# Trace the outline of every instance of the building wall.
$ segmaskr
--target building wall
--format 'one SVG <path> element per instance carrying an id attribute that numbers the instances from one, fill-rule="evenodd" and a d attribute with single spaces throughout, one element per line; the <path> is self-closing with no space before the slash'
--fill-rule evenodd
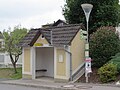
<path id="1" fill-rule="evenodd" d="M 80 30 L 74 38 L 71 44 L 70 50 L 72 54 L 72 68 L 73 72 L 84 62 L 84 58 L 85 54 L 84 56 L 85 52 L 84 54 L 85 48 L 85 40 L 80 38 Z"/>
<path id="2" fill-rule="evenodd" d="M 13 67 L 9 54 L 4 52 L 5 53 L 1 53 L 0 51 L 0 67 L 6 68 L 7 67 L 13 68 Z M 22 65 L 22 55 L 20 55 L 18 60 L 16 64 L 18 66 L 16 67 L 21 67 Z M 12 57 L 15 58 L 15 56 Z"/>
<path id="3" fill-rule="evenodd" d="M 5 53 L 0 53 L 0 62 L 1 66 L 3 64 L 5 64 Z"/>
<path id="4" fill-rule="evenodd" d="M 56 72 L 57 70 L 57 75 L 60 76 L 66 76 L 66 54 L 64 50 L 62 49 L 57 49 L 56 54 L 57 52 L 57 58 L 56 59 L 57 63 Z M 61 60 L 60 61 L 60 59 L 61 59 Z"/>
<path id="5" fill-rule="evenodd" d="M 26 72 L 30 73 L 31 71 L 31 57 L 30 55 L 31 51 L 30 53 L 30 48 L 24 48 L 24 72 Z"/>
<path id="6" fill-rule="evenodd" d="M 4 46 L 4 42 L 5 44 L 4 39 L 0 39 L 0 48 L 3 48 Z"/>
<path id="7" fill-rule="evenodd" d="M 9 54 L 5 53 L 4 57 L 5 55 L 4 63 L 5 65 L 12 64 Z M 18 60 L 17 63 L 18 64 L 22 65 L 22 55 L 20 55 Z M 15 58 L 14 55 L 13 58 Z"/>
<path id="8" fill-rule="evenodd" d="M 35 43 L 37 43 L 48 44 L 47 40 L 45 38 L 41 38 L 42 36 L 41 34 Z"/>

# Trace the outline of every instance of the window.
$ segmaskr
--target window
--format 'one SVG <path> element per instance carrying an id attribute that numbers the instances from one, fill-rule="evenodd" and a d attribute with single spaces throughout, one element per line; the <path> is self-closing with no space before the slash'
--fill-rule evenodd
<path id="1" fill-rule="evenodd" d="M 4 63 L 4 55 L 0 55 L 0 63 Z"/>
<path id="2" fill-rule="evenodd" d="M 41 39 L 44 39 L 45 38 L 44 35 L 41 35 Z"/>
<path id="3" fill-rule="evenodd" d="M 2 48 L 2 42 L 0 42 L 0 48 Z"/>

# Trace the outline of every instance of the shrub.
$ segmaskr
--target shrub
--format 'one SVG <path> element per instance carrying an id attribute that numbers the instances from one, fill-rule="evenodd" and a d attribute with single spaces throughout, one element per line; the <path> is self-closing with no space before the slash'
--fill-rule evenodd
<path id="1" fill-rule="evenodd" d="M 100 68 L 99 67 L 98 73 L 100 77 L 101 82 L 105 83 L 116 80 L 117 70 L 117 68 L 115 64 L 111 63 L 108 63 L 106 64 Z"/>
<path id="2" fill-rule="evenodd" d="M 112 58 L 109 62 L 109 63 L 113 63 L 113 64 L 117 65 L 117 70 L 120 74 L 120 53 L 117 53 L 116 55 L 112 57 Z"/>
<path id="3" fill-rule="evenodd" d="M 92 65 L 96 67 L 100 67 L 102 66 L 111 59 L 111 56 L 113 56 L 117 53 L 120 52 L 120 43 L 118 34 L 115 33 L 115 28 L 113 27 L 102 27 L 100 28 L 90 36 L 90 56 L 91 56 L 93 60 L 92 64 L 94 64 Z"/>

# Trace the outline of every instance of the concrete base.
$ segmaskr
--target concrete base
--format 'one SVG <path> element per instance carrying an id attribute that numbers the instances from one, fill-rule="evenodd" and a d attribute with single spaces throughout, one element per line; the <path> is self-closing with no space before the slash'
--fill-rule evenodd
<path id="1" fill-rule="evenodd" d="M 50 77 L 37 77 L 35 80 L 42 82 L 52 82 L 53 83 L 54 82 L 54 78 Z"/>
<path id="2" fill-rule="evenodd" d="M 55 78 L 54 81 L 54 82 L 63 83 L 68 83 L 69 81 L 70 80 L 63 79 L 59 79 Z"/>
<path id="3" fill-rule="evenodd" d="M 24 74 L 22 74 L 22 79 L 32 79 L 32 75 Z"/>

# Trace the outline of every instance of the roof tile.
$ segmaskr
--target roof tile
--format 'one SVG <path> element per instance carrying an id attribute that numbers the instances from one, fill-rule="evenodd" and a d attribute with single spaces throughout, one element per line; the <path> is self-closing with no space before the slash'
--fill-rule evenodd
<path id="1" fill-rule="evenodd" d="M 54 46 L 69 45 L 71 44 L 71 42 L 77 33 L 82 27 L 82 24 L 71 24 L 67 25 L 54 27 L 44 28 L 32 29 L 24 38 L 20 43 L 20 46 L 24 47 L 27 46 L 33 46 L 33 45 L 38 38 L 39 35 L 40 37 L 40 33 L 41 35 L 42 33 L 50 44 L 51 36 L 51 32 L 49 31 L 52 31 L 52 35 L 53 43 Z"/>

